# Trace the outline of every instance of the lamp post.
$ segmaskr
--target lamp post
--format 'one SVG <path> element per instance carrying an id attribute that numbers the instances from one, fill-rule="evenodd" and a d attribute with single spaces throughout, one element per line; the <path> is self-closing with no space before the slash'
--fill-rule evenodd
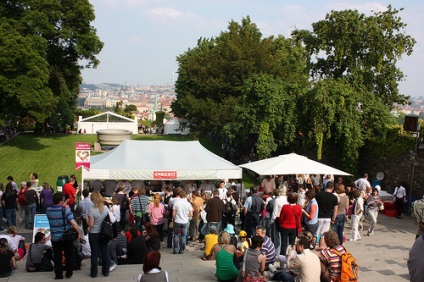
<path id="1" fill-rule="evenodd" d="M 412 168 L 411 179 L 409 195 L 409 207 L 408 211 L 411 211 L 412 213 L 412 193 L 414 185 L 415 166 L 417 157 L 418 157 L 417 154 L 419 143 L 419 139 L 420 131 L 419 133 L 420 127 L 418 123 L 417 131 L 414 134 L 416 137 L 414 149 L 414 151 L 411 158 L 412 160 Z"/>

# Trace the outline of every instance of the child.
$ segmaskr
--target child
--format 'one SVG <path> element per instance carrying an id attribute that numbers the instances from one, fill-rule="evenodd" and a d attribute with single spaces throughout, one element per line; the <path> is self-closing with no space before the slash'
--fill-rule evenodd
<path id="1" fill-rule="evenodd" d="M 248 238 L 247 233 L 246 231 L 242 230 L 241 230 L 238 237 L 239 237 L 239 243 L 237 247 L 237 249 L 241 252 L 237 254 L 240 256 L 238 257 L 242 257 L 243 253 L 244 255 L 245 250 L 250 248 L 251 244 L 250 238 Z"/>
<path id="2" fill-rule="evenodd" d="M 211 227 L 210 225 L 209 231 L 210 233 L 206 235 L 205 236 L 204 243 L 205 241 L 204 255 L 202 258 L 202 260 L 213 260 L 214 258 L 212 254 L 213 247 L 218 243 L 218 235 L 216 234 L 217 230 L 216 226 L 212 225 Z"/>

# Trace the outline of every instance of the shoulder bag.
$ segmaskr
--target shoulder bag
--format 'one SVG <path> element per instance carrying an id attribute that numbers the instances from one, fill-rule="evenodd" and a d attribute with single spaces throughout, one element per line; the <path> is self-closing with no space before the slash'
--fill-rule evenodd
<path id="1" fill-rule="evenodd" d="M 100 234 L 101 234 L 103 238 L 110 240 L 113 239 L 113 224 L 110 219 L 109 214 L 109 212 L 107 212 L 107 214 L 103 221 L 102 222 Z M 105 207 L 106 209 L 108 208 L 106 207 Z"/>
<path id="2" fill-rule="evenodd" d="M 65 207 L 62 207 L 62 215 L 64 232 L 62 236 L 62 240 L 65 241 L 70 242 L 68 241 L 73 241 L 78 238 L 78 233 L 72 226 L 67 230 L 66 231 L 65 213 Z"/>

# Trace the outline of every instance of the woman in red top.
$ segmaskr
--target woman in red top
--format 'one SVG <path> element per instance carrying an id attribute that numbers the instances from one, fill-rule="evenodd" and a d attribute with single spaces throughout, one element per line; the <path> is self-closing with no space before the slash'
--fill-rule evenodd
<path id="1" fill-rule="evenodd" d="M 289 204 L 284 205 L 281 210 L 279 218 L 281 229 L 281 254 L 285 255 L 288 245 L 294 245 L 297 234 L 301 232 L 301 225 L 302 211 L 301 206 L 297 204 L 297 198 L 298 198 L 296 193 L 289 193 L 287 197 Z"/>
<path id="2" fill-rule="evenodd" d="M 27 189 L 31 186 L 31 183 L 29 182 L 21 182 L 21 187 L 18 193 L 18 211 L 17 215 L 18 219 L 18 223 L 20 224 L 23 222 L 24 218 L 24 194 Z"/>

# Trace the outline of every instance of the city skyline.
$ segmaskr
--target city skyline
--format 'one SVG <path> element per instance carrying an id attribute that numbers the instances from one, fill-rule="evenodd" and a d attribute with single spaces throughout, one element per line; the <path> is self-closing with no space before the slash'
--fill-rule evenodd
<path id="1" fill-rule="evenodd" d="M 405 80 L 399 83 L 400 93 L 414 97 L 422 96 L 420 88 L 420 68 L 424 63 L 424 35 L 421 18 L 424 11 L 424 4 L 416 0 L 399 3 L 387 1 L 287 1 L 270 0 L 266 1 L 242 0 L 226 1 L 222 0 L 214 1 L 209 0 L 195 1 L 191 0 L 181 1 L 157 0 L 153 1 L 141 0 L 90 0 L 95 10 L 96 19 L 92 24 L 97 30 L 98 35 L 105 45 L 98 57 L 100 64 L 97 69 L 82 69 L 83 82 L 88 84 L 117 83 L 124 85 L 159 85 L 173 83 L 177 77 L 177 66 L 176 57 L 191 48 L 196 47 L 198 38 L 212 38 L 227 30 L 228 23 L 232 20 L 239 22 L 247 16 L 258 26 L 264 37 L 280 35 L 288 37 L 294 29 L 311 29 L 311 23 L 324 19 L 326 14 L 334 10 L 355 9 L 370 16 L 372 11 L 384 11 L 390 3 L 396 9 L 405 8 L 398 14 L 407 25 L 406 33 L 417 40 L 413 53 L 409 57 L 405 55 L 398 65 L 405 75 Z"/>

